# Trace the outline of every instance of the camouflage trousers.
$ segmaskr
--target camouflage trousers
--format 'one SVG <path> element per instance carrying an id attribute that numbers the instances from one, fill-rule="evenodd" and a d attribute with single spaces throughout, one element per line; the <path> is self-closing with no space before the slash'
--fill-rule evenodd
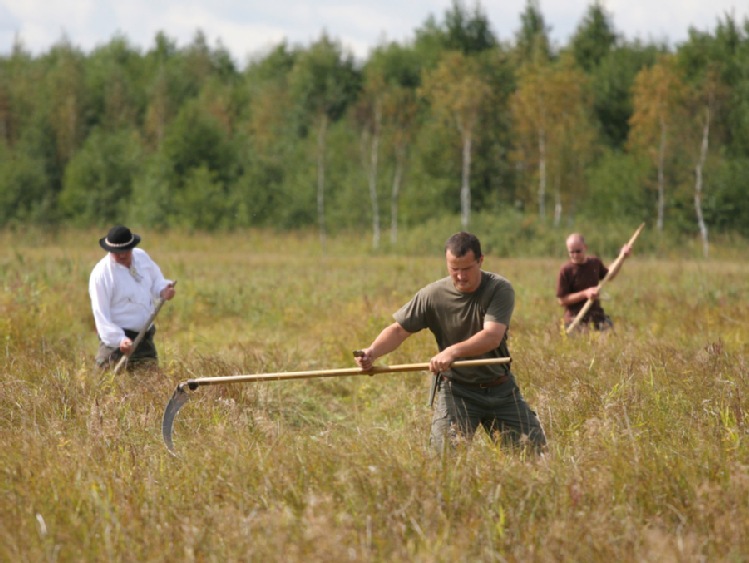
<path id="1" fill-rule="evenodd" d="M 538 417 L 525 401 L 512 375 L 505 383 L 492 387 L 481 388 L 447 380 L 440 382 L 435 404 L 431 428 L 430 444 L 437 452 L 442 453 L 448 445 L 452 448 L 462 441 L 470 441 L 480 425 L 494 441 L 500 440 L 503 445 L 524 447 L 529 446 L 535 452 L 539 453 L 545 449 L 546 437 Z"/>

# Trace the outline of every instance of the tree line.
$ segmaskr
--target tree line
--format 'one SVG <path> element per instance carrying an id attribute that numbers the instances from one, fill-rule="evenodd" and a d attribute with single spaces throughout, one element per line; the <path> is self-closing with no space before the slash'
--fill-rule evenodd
<path id="1" fill-rule="evenodd" d="M 20 39 L 0 62 L 0 227 L 30 223 L 87 226 L 120 222 L 206 230 L 258 227 L 317 229 L 323 242 L 327 233 L 367 226 L 377 248 L 384 233 L 396 244 L 399 228 L 454 213 L 468 229 L 474 212 L 511 213 L 553 225 L 568 224 L 581 217 L 603 222 L 615 220 L 650 221 L 657 229 L 701 236 L 707 254 L 709 232 L 749 234 L 749 202 L 745 186 L 749 171 L 749 23 L 726 13 L 717 17 L 713 31 L 689 30 L 688 39 L 678 45 L 623 38 L 598 0 L 592 1 L 567 45 L 553 45 L 538 0 L 528 0 L 512 40 L 501 41 L 480 6 L 455 0 L 440 18 L 430 15 L 407 42 L 382 42 L 361 62 L 325 32 L 306 47 L 283 42 L 239 67 L 225 48 L 209 46 L 201 30 L 185 48 L 159 31 L 150 50 L 140 51 L 121 34 L 86 54 L 65 37 L 40 56 L 31 56 Z"/>

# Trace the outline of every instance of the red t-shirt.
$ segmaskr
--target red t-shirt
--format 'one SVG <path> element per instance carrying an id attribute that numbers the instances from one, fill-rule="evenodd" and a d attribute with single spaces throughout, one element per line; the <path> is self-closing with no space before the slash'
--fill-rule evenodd
<path id="1" fill-rule="evenodd" d="M 560 270 L 557 282 L 556 295 L 559 298 L 597 286 L 609 270 L 598 257 L 590 256 L 581 264 L 570 262 L 563 265 Z M 604 310 L 596 299 L 581 322 L 602 322 L 604 318 Z M 587 301 L 583 300 L 565 307 L 564 319 L 565 323 L 573 321 Z"/>

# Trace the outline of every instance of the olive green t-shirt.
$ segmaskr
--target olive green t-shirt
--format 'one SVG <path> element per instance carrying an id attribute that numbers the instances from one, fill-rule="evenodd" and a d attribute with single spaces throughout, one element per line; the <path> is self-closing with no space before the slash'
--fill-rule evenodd
<path id="1" fill-rule="evenodd" d="M 509 327 L 515 300 L 514 290 L 508 280 L 494 273 L 481 271 L 482 279 L 477 291 L 470 293 L 463 293 L 456 289 L 451 278 L 447 277 L 430 284 L 419 290 L 413 298 L 392 316 L 408 332 L 415 333 L 427 328 L 433 333 L 440 351 L 452 345 L 466 340 L 484 328 L 485 321 L 497 322 Z M 509 372 L 508 363 L 468 368 L 454 368 L 443 374 L 458 381 L 477 383 L 492 381 L 498 377 Z M 460 359 L 472 359 L 510 356 L 507 344 L 507 332 L 497 348 L 477 357 Z"/>

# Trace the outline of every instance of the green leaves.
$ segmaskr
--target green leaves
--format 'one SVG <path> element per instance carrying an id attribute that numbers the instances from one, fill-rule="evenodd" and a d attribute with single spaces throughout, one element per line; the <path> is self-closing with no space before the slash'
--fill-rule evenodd
<path id="1" fill-rule="evenodd" d="M 390 224 L 391 240 L 397 242 L 397 229 L 461 211 L 464 227 L 473 213 L 511 209 L 533 216 L 553 207 L 555 224 L 573 223 L 580 214 L 636 213 L 631 222 L 654 219 L 688 235 L 695 232 L 692 177 L 708 110 L 711 116 L 702 179 L 706 224 L 720 229 L 749 224 L 739 175 L 727 172 L 749 157 L 749 28 L 731 16 L 721 17 L 713 31 L 690 30 L 689 39 L 675 48 L 654 42 L 629 41 L 615 32 L 615 23 L 600 2 L 591 2 L 568 45 L 552 45 L 547 20 L 537 0 L 527 0 L 512 39 L 500 43 L 482 7 L 456 1 L 442 14 L 428 17 L 409 42 L 383 41 L 362 61 L 325 32 L 308 45 L 288 45 L 285 41 L 248 61 L 243 70 L 220 43 L 214 48 L 199 30 L 185 47 L 159 31 L 145 53 L 119 34 L 87 54 L 65 36 L 49 52 L 34 58 L 19 45 L 0 61 L 0 206 L 0 223 L 60 220 L 77 225 L 99 224 L 124 215 L 146 221 L 214 229 L 270 225 L 286 228 L 371 228 L 375 241 L 381 225 Z M 651 174 L 642 174 L 641 161 L 650 157 Z M 363 164 L 361 145 L 368 145 L 368 164 Z"/>

